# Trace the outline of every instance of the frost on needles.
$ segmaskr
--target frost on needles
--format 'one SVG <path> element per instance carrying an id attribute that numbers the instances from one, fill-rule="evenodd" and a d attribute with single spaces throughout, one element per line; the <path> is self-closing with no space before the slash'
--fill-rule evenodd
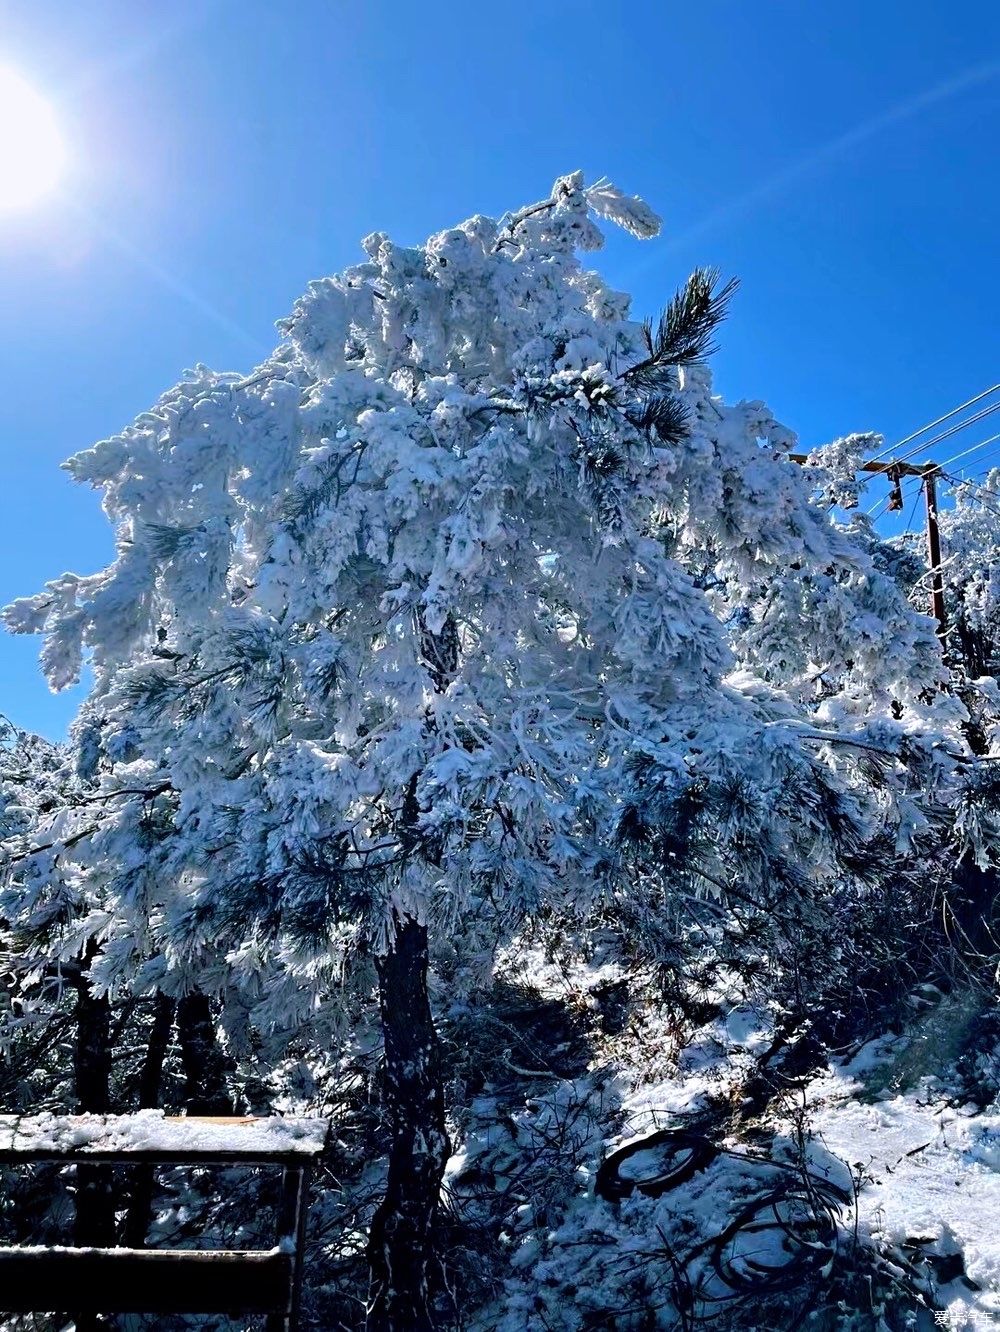
<path id="1" fill-rule="evenodd" d="M 44 633 L 44 667 L 54 689 L 75 682 L 86 653 L 96 679 L 76 735 L 100 779 L 103 799 L 62 815 L 57 837 L 99 825 L 65 856 L 86 876 L 129 856 L 140 821 L 159 828 L 135 873 L 114 884 L 105 908 L 122 928 L 103 963 L 111 984 L 140 965 L 134 921 L 151 922 L 172 966 L 231 966 L 242 981 L 275 957 L 308 987 L 329 967 L 338 970 L 362 937 L 385 949 L 395 910 L 449 930 L 474 915 L 491 938 L 546 901 L 585 909 L 594 896 L 636 886 L 621 840 L 622 817 L 652 796 L 663 820 L 695 790 L 744 791 L 781 826 L 774 838 L 819 874 L 836 869 L 835 832 L 812 809 L 825 801 L 860 823 L 871 814 L 863 747 L 882 755 L 879 799 L 905 808 L 907 829 L 921 819 L 892 779 L 914 762 L 948 768 L 943 749 L 958 720 L 945 696 L 931 625 L 811 501 L 808 480 L 781 458 L 793 440 L 760 403 L 723 404 L 702 364 L 705 275 L 669 304 L 655 338 L 578 254 L 601 247 L 597 217 L 650 237 L 658 225 L 647 205 L 575 174 L 557 181 L 550 199 L 497 221 L 479 216 L 408 249 L 377 233 L 364 240 L 367 262 L 312 284 L 285 321 L 276 353 L 247 376 L 196 369 L 123 432 L 68 461 L 72 476 L 99 489 L 117 536 L 118 558 L 100 574 L 63 576 L 5 612 L 9 628 Z M 732 817 L 720 823 L 707 870 L 724 879 Z M 693 310 L 695 332 L 669 334 L 667 320 Z M 649 362 L 666 342 L 675 359 L 649 378 Z M 452 642 L 452 669 L 436 660 L 442 641 Z M 646 891 L 670 892 L 674 871 Z"/>
<path id="2" fill-rule="evenodd" d="M 813 909 L 880 844 L 903 848 L 948 820 L 963 792 L 963 708 L 947 691 L 934 630 L 851 531 L 829 521 L 822 471 L 788 464 L 793 437 L 760 402 L 723 403 L 704 364 L 735 285 L 700 269 L 647 324 L 580 257 L 602 247 L 602 220 L 648 239 L 660 223 L 645 203 L 578 173 L 558 179 L 549 198 L 496 220 L 479 215 L 410 249 L 377 232 L 364 240 L 365 262 L 312 284 L 282 323 L 277 350 L 247 376 L 196 368 L 120 434 L 68 460 L 71 476 L 98 489 L 118 542 L 115 562 L 95 575 L 66 574 L 4 612 L 10 629 L 44 635 L 43 664 L 53 689 L 74 683 L 88 660 L 95 680 L 74 731 L 75 793 L 43 817 L 11 867 L 6 898 L 12 913 L 51 901 L 47 924 L 68 956 L 92 940 L 90 976 L 98 990 L 199 988 L 224 998 L 233 1023 L 289 1028 L 343 995 L 359 961 L 376 965 L 385 1003 L 404 959 L 415 984 L 447 954 L 452 986 L 474 984 L 525 919 L 549 910 L 584 919 L 597 903 L 625 903 L 641 938 L 675 899 L 750 895 L 764 910 Z M 427 1134 L 424 1191 L 436 1189 L 445 1145 L 440 1108 Z M 431 1033 L 413 1056 L 433 1083 Z"/>

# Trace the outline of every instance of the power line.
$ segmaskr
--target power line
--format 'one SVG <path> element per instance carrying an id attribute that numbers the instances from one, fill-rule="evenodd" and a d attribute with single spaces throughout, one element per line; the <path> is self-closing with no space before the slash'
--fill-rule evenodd
<path id="1" fill-rule="evenodd" d="M 890 507 L 898 487 L 902 485 L 903 477 L 898 477 L 894 485 L 891 481 L 888 494 L 877 499 L 866 511 L 867 516 L 874 522 L 878 522 L 888 512 L 901 510 L 902 506 L 901 491 L 899 491 L 900 503 L 894 508 Z M 917 493 L 919 498 L 920 490 L 919 486 Z"/>
<path id="2" fill-rule="evenodd" d="M 986 509 L 1000 517 L 1000 508 L 994 508 L 993 501 L 1000 499 L 998 494 L 948 473 L 944 469 L 1000 440 L 1000 432 L 962 450 L 941 462 L 928 462 L 921 465 L 906 461 L 916 454 L 960 433 L 976 422 L 1000 410 L 1000 401 L 994 402 L 901 454 L 895 451 L 999 390 L 1000 383 L 986 390 L 900 441 L 893 450 L 886 450 L 858 465 L 860 471 L 884 475 L 891 485 L 889 495 L 869 508 L 868 514 L 874 523 L 889 510 L 902 507 L 901 483 L 904 477 L 915 476 L 920 478 L 904 531 L 911 531 L 918 503 L 922 493 L 926 504 L 927 557 L 931 579 L 931 615 L 937 622 L 939 635 L 944 635 L 947 627 L 938 507 L 935 481 L 940 477 L 959 487 L 968 486 Z M 809 454 L 788 453 L 789 461 L 808 466 Z M 995 449 L 983 456 L 987 458 L 999 451 Z"/>
<path id="3" fill-rule="evenodd" d="M 913 503 L 904 531 L 909 532 L 913 530 L 912 526 L 915 513 L 919 503 L 922 491 L 922 483 L 918 483 L 915 493 Z"/>
<path id="4" fill-rule="evenodd" d="M 941 463 L 937 464 L 939 470 L 943 471 L 947 467 L 958 460 L 975 452 L 986 445 L 993 443 L 1000 439 L 1000 433 L 998 433 L 981 441 L 975 445 L 945 460 Z"/>
<path id="5" fill-rule="evenodd" d="M 991 394 L 1000 390 L 1000 383 L 983 391 L 974 397 L 954 408 L 935 420 L 928 423 L 902 440 L 898 441 L 895 445 L 890 445 L 870 461 L 876 462 L 896 451 L 928 431 L 934 428 L 958 413 L 975 404 Z"/>
<path id="6" fill-rule="evenodd" d="M 900 455 L 893 461 L 903 461 L 924 450 L 958 433 L 978 421 L 1000 410 L 1000 401 L 981 410 L 972 416 L 943 431 L 927 440 L 923 441 L 905 454 Z"/>
<path id="7" fill-rule="evenodd" d="M 859 462 L 857 470 L 884 475 L 893 483 L 893 490 L 885 504 L 900 493 L 899 487 L 903 476 L 916 476 L 920 478 L 918 496 L 923 493 L 926 505 L 926 527 L 928 560 L 931 576 L 931 616 L 937 621 L 939 634 L 944 635 L 947 627 L 944 598 L 944 590 L 935 479 L 944 475 L 939 464 L 932 462 L 921 465 L 914 465 L 902 459 L 881 462 L 874 460 Z M 788 460 L 799 465 L 809 465 L 809 454 L 787 453 Z M 959 426 L 941 434 L 941 439 L 971 423 L 966 421 Z M 979 415 L 985 415 L 995 408 L 990 408 Z"/>
<path id="8" fill-rule="evenodd" d="M 995 470 L 995 464 L 985 468 L 981 471 L 974 474 L 969 478 L 963 477 L 963 482 L 967 480 L 973 481 L 981 477 L 987 476 L 991 471 Z M 1000 447 L 990 450 L 990 451 L 978 460 L 980 464 L 987 458 L 995 457 L 1000 451 Z"/>
<path id="9" fill-rule="evenodd" d="M 867 510 L 867 516 L 872 519 L 873 523 L 881 520 L 889 510 L 889 504 L 892 496 L 891 491 L 889 495 L 879 500 Z"/>
<path id="10" fill-rule="evenodd" d="M 990 512 L 1000 517 L 1000 507 L 997 507 L 994 501 L 1000 500 L 1000 494 L 985 487 L 979 486 L 972 482 L 946 473 L 942 473 L 945 478 L 958 487 L 966 487 L 974 492 L 979 503 Z"/>
<path id="11" fill-rule="evenodd" d="M 958 488 L 967 488 L 982 497 L 988 498 L 991 502 L 1000 503 L 1000 493 L 989 488 L 978 484 L 975 480 L 963 478 L 952 474 L 944 473 L 945 478 Z"/>

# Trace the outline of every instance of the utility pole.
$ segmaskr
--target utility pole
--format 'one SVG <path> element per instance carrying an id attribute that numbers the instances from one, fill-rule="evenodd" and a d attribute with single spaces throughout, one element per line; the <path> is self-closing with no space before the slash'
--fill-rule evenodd
<path id="1" fill-rule="evenodd" d="M 923 479 L 923 485 L 925 500 L 928 562 L 931 573 L 931 613 L 938 622 L 938 634 L 943 635 L 946 629 L 946 623 L 936 489 L 935 475 L 938 469 L 934 463 L 926 464 Z"/>
<path id="2" fill-rule="evenodd" d="M 931 461 L 924 464 L 889 461 L 867 461 L 860 464 L 859 470 L 866 473 L 885 475 L 893 483 L 897 484 L 902 476 L 920 477 L 925 499 L 927 551 L 929 569 L 931 574 L 931 596 L 930 613 L 938 624 L 938 635 L 943 636 L 946 626 L 942 565 L 935 478 L 940 472 L 939 465 Z M 808 462 L 808 455 L 799 453 L 788 453 L 789 461 L 802 465 Z"/>

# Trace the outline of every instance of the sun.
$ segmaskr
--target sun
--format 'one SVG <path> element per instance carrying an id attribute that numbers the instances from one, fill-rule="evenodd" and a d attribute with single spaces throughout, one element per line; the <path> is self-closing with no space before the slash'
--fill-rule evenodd
<path id="1" fill-rule="evenodd" d="M 53 109 L 29 83 L 12 69 L 0 66 L 0 213 L 28 208 L 52 191 L 60 179 L 65 162 L 65 147 Z"/>

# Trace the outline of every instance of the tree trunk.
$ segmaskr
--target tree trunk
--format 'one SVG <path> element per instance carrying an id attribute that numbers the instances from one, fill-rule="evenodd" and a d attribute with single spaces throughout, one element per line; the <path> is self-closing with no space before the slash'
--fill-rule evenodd
<path id="1" fill-rule="evenodd" d="M 111 1049 L 110 1045 L 111 1011 L 108 996 L 95 996 L 86 972 L 96 956 L 96 950 L 89 948 L 83 961 L 81 973 L 76 980 L 77 997 L 75 1010 L 76 1026 L 76 1038 L 74 1052 L 74 1071 L 76 1096 L 79 1113 L 106 1114 L 110 1112 Z"/>
<path id="2" fill-rule="evenodd" d="M 446 1128 L 439 1044 L 431 1013 L 427 989 L 428 943 L 427 928 L 409 917 L 398 922 L 392 950 L 377 962 L 381 1016 L 385 1047 L 385 1094 L 390 1116 L 391 1141 L 386 1194 L 373 1219 L 369 1243 L 369 1257 L 372 1280 L 369 1332 L 425 1332 L 433 1327 L 428 1288 L 428 1271 L 432 1252 L 433 1230 L 443 1175 L 450 1148 Z"/>
<path id="3" fill-rule="evenodd" d="M 106 1115 L 110 1110 L 111 1047 L 110 1038 L 111 1007 L 107 996 L 96 997 L 85 972 L 97 955 L 96 945 L 90 943 L 81 962 L 81 972 L 76 982 L 77 995 L 75 1008 L 76 1036 L 74 1051 L 74 1075 L 78 1112 Z M 113 1245 L 115 1220 L 110 1171 L 106 1167 L 78 1165 L 76 1169 L 76 1197 L 75 1242 L 80 1245 Z"/>
<path id="4" fill-rule="evenodd" d="M 80 1113 L 105 1114 L 110 1113 L 111 1041 L 111 1006 L 107 996 L 96 997 L 85 972 L 97 956 L 97 946 L 91 940 L 81 960 L 81 971 L 75 983 L 77 992 L 75 1009 L 76 1031 L 73 1060 L 77 1108 Z M 76 1197 L 75 1202 L 74 1242 L 77 1246 L 112 1247 L 115 1242 L 115 1215 L 112 1171 L 108 1166 L 82 1165 L 75 1166 Z M 73 1317 L 77 1332 L 98 1332 L 102 1325 L 97 1315 L 77 1312 Z"/>
<path id="5" fill-rule="evenodd" d="M 154 1000 L 153 1020 L 139 1081 L 139 1109 L 158 1109 L 160 1104 L 163 1066 L 166 1058 L 174 1019 L 175 1001 L 157 990 Z M 155 1169 L 150 1163 L 135 1166 L 124 1237 L 126 1247 L 145 1248 L 152 1208 L 155 1182 Z"/>
<path id="6" fill-rule="evenodd" d="M 226 1086 L 225 1063 L 217 1038 L 215 1025 L 208 996 L 196 990 L 180 999 L 177 1005 L 178 1036 L 186 1082 L 185 1103 L 188 1114 L 225 1116 L 233 1114 L 233 1105 Z"/>

